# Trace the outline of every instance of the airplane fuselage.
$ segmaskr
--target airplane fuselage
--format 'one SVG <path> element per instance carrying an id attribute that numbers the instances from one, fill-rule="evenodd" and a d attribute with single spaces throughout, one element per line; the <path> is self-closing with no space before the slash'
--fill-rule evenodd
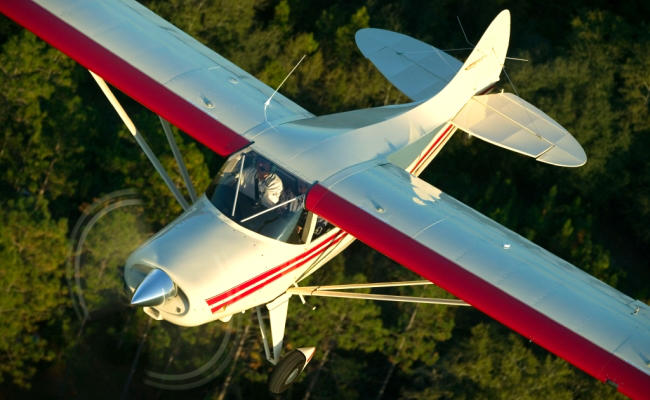
<path id="1" fill-rule="evenodd" d="M 244 227 L 214 205 L 205 194 L 184 213 L 131 254 L 125 266 L 125 279 L 128 287 L 134 292 L 150 271 L 159 269 L 167 273 L 177 288 L 176 294 L 160 305 L 144 307 L 145 312 L 153 318 L 184 326 L 196 326 L 216 320 L 228 321 L 232 315 L 268 303 L 284 293 L 287 289 L 319 269 L 348 246 L 355 240 L 353 236 L 330 225 L 328 230 L 317 237 L 300 244 L 293 244 L 265 236 Z M 455 127 L 445 124 L 422 140 L 414 143 L 412 149 L 401 156 L 405 170 L 417 175 L 427 166 L 453 134 Z"/>

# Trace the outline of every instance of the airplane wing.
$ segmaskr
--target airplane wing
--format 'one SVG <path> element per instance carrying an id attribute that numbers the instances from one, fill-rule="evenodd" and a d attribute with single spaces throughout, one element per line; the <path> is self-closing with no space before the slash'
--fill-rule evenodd
<path id="1" fill-rule="evenodd" d="M 0 3 L 0 11 L 28 29 L 148 108 L 221 155 L 228 155 L 247 145 L 257 132 L 255 128 L 269 121 L 284 122 L 313 115 L 281 94 L 276 93 L 267 108 L 264 104 L 272 95 L 274 90 L 133 0 L 5 0 Z"/>
<path id="2" fill-rule="evenodd" d="M 633 397 L 646 397 L 650 382 L 650 307 L 629 297 L 470 208 L 423 181 L 390 164 L 375 163 L 358 164 L 316 185 L 308 193 L 306 207 L 379 251 L 482 311 L 597 378 L 617 385 L 621 392 Z"/>

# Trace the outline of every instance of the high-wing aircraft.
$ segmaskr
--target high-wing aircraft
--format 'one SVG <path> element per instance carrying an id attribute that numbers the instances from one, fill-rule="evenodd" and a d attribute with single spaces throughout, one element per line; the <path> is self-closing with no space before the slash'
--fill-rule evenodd
<path id="1" fill-rule="evenodd" d="M 632 398 L 648 398 L 650 385 L 650 308 L 644 303 L 630 298 L 417 178 L 458 129 L 498 146 L 555 166 L 578 167 L 586 162 L 586 154 L 571 134 L 541 111 L 512 93 L 489 93 L 500 78 L 510 36 L 510 13 L 504 10 L 493 21 L 464 63 L 436 48 L 402 34 L 376 29 L 362 29 L 355 35 L 359 49 L 391 83 L 411 99 L 411 103 L 316 116 L 214 52 L 136 2 L 129 0 L 6 0 L 0 3 L 0 11 L 88 68 L 118 113 L 184 208 L 184 213 L 135 251 L 125 263 L 125 282 L 133 292 L 132 302 L 153 318 L 184 326 L 195 326 L 217 320 L 228 321 L 233 314 L 256 309 L 268 360 L 276 366 L 270 380 L 270 391 L 281 392 L 293 382 L 315 352 L 313 347 L 302 348 L 280 357 L 290 296 L 326 296 L 465 305 L 471 305 Z M 205 194 L 198 197 L 184 171 L 191 203 L 180 194 L 108 87 L 105 80 L 159 115 L 182 170 L 184 166 L 169 130 L 168 121 L 220 155 L 229 157 Z M 357 238 L 426 279 L 421 281 L 302 288 L 299 283 L 352 243 Z M 346 289 L 423 284 L 434 283 L 463 300 L 451 300 L 350 293 Z M 264 308 L 270 318 L 270 342 L 261 315 Z"/>

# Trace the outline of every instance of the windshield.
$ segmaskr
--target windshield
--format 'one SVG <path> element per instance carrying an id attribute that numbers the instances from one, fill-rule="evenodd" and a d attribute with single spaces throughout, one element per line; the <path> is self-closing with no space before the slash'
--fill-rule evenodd
<path id="1" fill-rule="evenodd" d="M 207 196 L 215 206 L 228 217 L 245 227 L 263 235 L 279 240 L 292 243 L 300 243 L 299 225 L 305 220 L 304 200 L 307 189 L 307 183 L 281 169 L 267 159 L 253 151 L 248 151 L 234 156 L 227 160 L 208 191 Z"/>

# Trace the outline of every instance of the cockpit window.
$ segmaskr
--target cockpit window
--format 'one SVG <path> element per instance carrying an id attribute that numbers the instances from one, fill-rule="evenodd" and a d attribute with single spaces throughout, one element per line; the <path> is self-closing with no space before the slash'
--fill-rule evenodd
<path id="1" fill-rule="evenodd" d="M 228 217 L 245 227 L 263 235 L 279 240 L 292 243 L 300 243 L 300 237 L 298 225 L 304 222 L 306 212 L 304 208 L 305 196 L 308 186 L 305 182 L 286 172 L 267 159 L 253 151 L 248 151 L 229 158 L 224 165 L 208 191 L 207 196 L 215 206 Z"/>

